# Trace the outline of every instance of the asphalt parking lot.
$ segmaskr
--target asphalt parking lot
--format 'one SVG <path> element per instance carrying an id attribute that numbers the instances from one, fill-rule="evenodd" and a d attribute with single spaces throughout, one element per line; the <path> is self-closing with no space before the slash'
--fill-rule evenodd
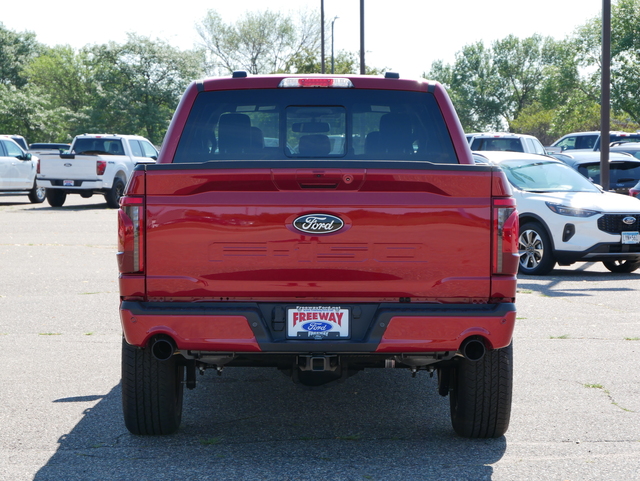
<path id="1" fill-rule="evenodd" d="M 182 428 L 175 435 L 155 438 L 130 436 L 122 421 L 120 407 L 120 340 L 116 251 L 116 211 L 107 209 L 101 196 L 87 199 L 71 195 L 62 209 L 30 204 L 26 196 L 0 195 L 0 428 L 0 480 L 272 480 L 612 480 L 640 480 L 640 273 L 612 274 L 599 264 L 579 264 L 554 270 L 550 276 L 519 278 L 518 318 L 514 340 L 515 372 L 511 427 L 504 437 L 493 440 L 468 440 L 457 437 L 450 427 L 448 401 L 436 393 L 436 380 L 421 372 L 415 379 L 405 370 L 364 371 L 342 383 L 315 389 L 303 389 L 275 370 L 227 368 L 221 377 L 207 370 L 194 391 L 186 391 Z"/>

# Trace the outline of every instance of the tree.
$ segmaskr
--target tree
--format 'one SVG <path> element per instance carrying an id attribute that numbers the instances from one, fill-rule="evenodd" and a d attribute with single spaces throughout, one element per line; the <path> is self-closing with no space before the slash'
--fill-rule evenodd
<path id="1" fill-rule="evenodd" d="M 38 87 L 28 85 L 23 88 L 19 89 L 12 85 L 6 85 L 0 84 L 0 132 L 21 134 L 26 137 L 29 142 L 45 142 L 68 141 L 67 126 L 74 113 L 63 107 L 53 107 L 49 101 L 48 97 L 42 93 Z"/>
<path id="2" fill-rule="evenodd" d="M 334 55 L 334 74 L 360 74 L 360 62 L 358 53 L 341 50 Z M 298 73 L 321 73 L 320 51 L 311 52 L 305 51 L 303 54 L 296 57 L 291 61 L 292 70 Z M 365 66 L 365 74 L 370 75 L 378 75 L 387 70 L 369 66 Z M 328 56 L 325 60 L 325 66 L 329 74 L 332 59 Z"/>
<path id="3" fill-rule="evenodd" d="M 612 5 L 611 16 L 611 104 L 620 121 L 627 124 L 627 128 L 638 127 L 640 120 L 640 0 L 621 0 Z M 582 65 L 592 72 L 587 78 L 591 94 L 594 102 L 600 102 L 601 53 L 602 19 L 598 16 L 588 22 L 577 31 L 575 41 L 582 59 Z M 614 123 L 612 117 L 612 129 Z"/>
<path id="4" fill-rule="evenodd" d="M 433 62 L 431 71 L 424 76 L 440 82 L 447 88 L 460 117 L 461 123 L 467 132 L 495 130 L 500 130 L 502 111 L 502 95 L 500 79 L 493 60 L 491 51 L 487 49 L 481 41 L 462 48 L 464 49 L 456 55 L 454 65 L 446 65 L 439 61 Z"/>
<path id="5" fill-rule="evenodd" d="M 88 128 L 81 130 L 102 131 L 143 135 L 157 145 L 161 143 L 176 105 L 188 84 L 193 80 L 202 76 L 203 55 L 196 51 L 181 51 L 161 41 L 129 34 L 127 43 L 123 45 L 113 43 L 90 47 L 89 61 L 92 68 L 92 80 L 98 85 L 89 115 Z"/>
<path id="6" fill-rule="evenodd" d="M 466 46 L 457 54 L 454 65 L 446 65 L 441 62 L 434 62 L 427 76 L 443 83 L 447 88 L 466 131 L 506 130 L 532 134 L 546 138 L 542 133 L 554 127 L 556 120 L 554 112 L 569 101 L 583 86 L 580 81 L 577 61 L 570 42 L 560 41 L 535 35 L 524 40 L 511 35 L 504 39 L 494 42 L 490 50 L 481 42 Z"/>
<path id="7" fill-rule="evenodd" d="M 42 47 L 36 40 L 35 34 L 31 32 L 16 33 L 5 28 L 0 21 L 0 84 L 11 85 L 18 87 L 22 87 L 28 82 L 22 72 L 28 63 L 38 55 Z"/>
<path id="8" fill-rule="evenodd" d="M 318 49 L 320 40 L 320 34 L 318 14 L 301 12 L 297 24 L 290 16 L 268 10 L 261 12 L 248 12 L 234 24 L 225 23 L 219 13 L 214 10 L 209 10 L 203 22 L 196 27 L 202 41 L 202 46 L 207 53 L 210 73 L 232 72 L 236 70 L 244 70 L 252 74 L 260 74 L 291 71 L 297 61 Z"/>
<path id="9" fill-rule="evenodd" d="M 89 53 L 85 48 L 77 52 L 71 46 L 57 46 L 52 48 L 45 48 L 39 56 L 34 59 L 25 69 L 25 74 L 30 84 L 37 86 L 49 96 L 51 103 L 55 106 L 64 106 L 76 113 L 91 105 L 97 90 L 92 77 L 92 66 L 90 62 Z"/>

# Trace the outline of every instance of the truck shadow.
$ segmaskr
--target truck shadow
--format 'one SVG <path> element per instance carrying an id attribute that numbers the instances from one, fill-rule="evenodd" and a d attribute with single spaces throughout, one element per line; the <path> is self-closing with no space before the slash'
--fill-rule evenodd
<path id="1" fill-rule="evenodd" d="M 43 212 L 50 211 L 54 212 L 75 211 L 108 210 L 112 210 L 116 211 L 116 209 L 111 209 L 104 203 L 100 203 L 81 205 L 65 205 L 61 207 L 52 207 L 47 204 L 32 204 L 28 202 L 23 203 L 17 202 L 4 202 L 0 200 L 0 207 L 23 206 L 25 207 L 20 212 L 38 211 Z"/>
<path id="2" fill-rule="evenodd" d="M 343 479 L 397 480 L 416 479 L 491 479 L 493 468 L 489 465 L 501 459 L 506 449 L 506 439 L 472 440 L 457 437 L 450 426 L 448 400 L 436 393 L 436 379 L 421 371 L 413 380 L 408 370 L 372 370 L 363 372 L 343 382 L 312 389 L 296 385 L 275 370 L 227 368 L 221 377 L 210 371 L 198 377 L 198 388 L 186 392 L 181 430 L 170 436 L 150 437 L 129 435 L 122 421 L 119 384 L 92 408 L 85 411 L 82 419 L 72 431 L 60 438 L 58 450 L 34 477 L 36 481 L 68 479 L 98 480 L 125 479 L 151 480 L 186 479 L 246 480 L 261 479 L 294 480 Z M 96 400 L 94 396 L 58 399 L 56 402 L 75 402 Z"/>
<path id="3" fill-rule="evenodd" d="M 517 286 L 519 293 L 535 292 L 547 297 L 583 297 L 592 296 L 599 292 L 629 292 L 637 290 L 629 283 L 630 287 L 606 287 L 607 282 L 618 282 L 622 280 L 636 281 L 640 279 L 640 271 L 624 274 L 605 271 L 597 271 L 587 270 L 593 263 L 583 263 L 578 268 L 568 267 L 556 267 L 550 274 L 543 276 L 530 276 L 519 274 Z M 574 284 L 563 284 L 579 282 L 583 284 L 578 287 Z"/>

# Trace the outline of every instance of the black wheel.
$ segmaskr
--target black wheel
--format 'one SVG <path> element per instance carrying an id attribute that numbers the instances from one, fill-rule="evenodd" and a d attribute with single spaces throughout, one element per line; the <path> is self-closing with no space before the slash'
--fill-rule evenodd
<path id="1" fill-rule="evenodd" d="M 502 436 L 507 430 L 510 418 L 512 397 L 513 361 L 512 344 L 505 348 L 487 351 L 482 359 L 478 361 L 470 361 L 466 359 L 460 359 L 457 366 L 451 372 L 450 400 L 451 421 L 455 431 L 461 436 L 472 438 L 494 438 Z"/>
<path id="2" fill-rule="evenodd" d="M 640 261 L 635 260 L 633 261 L 629 260 L 625 260 L 619 261 L 603 261 L 604 266 L 610 271 L 616 273 L 631 273 L 640 268 Z"/>
<path id="3" fill-rule="evenodd" d="M 106 202 L 109 208 L 119 208 L 119 201 L 124 192 L 125 184 L 120 178 L 115 178 L 112 187 L 105 195 Z"/>
<path id="4" fill-rule="evenodd" d="M 82 191 L 80 194 L 82 198 L 91 198 L 93 196 L 93 192 L 91 191 Z"/>
<path id="5" fill-rule="evenodd" d="M 63 191 L 55 189 L 46 189 L 46 198 L 51 207 L 61 207 L 64 203 L 66 199 L 67 194 Z"/>
<path id="6" fill-rule="evenodd" d="M 552 244 L 546 230 L 538 222 L 529 222 L 520 227 L 518 247 L 520 256 L 519 263 L 519 272 L 523 274 L 532 275 L 543 275 L 549 273 L 555 266 L 555 261 L 552 250 Z"/>
<path id="7" fill-rule="evenodd" d="M 184 365 L 178 362 L 175 356 L 166 361 L 159 361 L 154 358 L 150 348 L 142 349 L 129 345 L 123 338 L 122 351 L 122 400 L 124 420 L 127 428 L 132 434 L 141 435 L 166 435 L 175 432 L 180 425 L 182 412 L 183 394 Z"/>
<path id="8" fill-rule="evenodd" d="M 41 203 L 45 201 L 46 195 L 46 189 L 43 187 L 37 187 L 35 180 L 33 187 L 29 192 L 28 197 L 31 203 Z"/>

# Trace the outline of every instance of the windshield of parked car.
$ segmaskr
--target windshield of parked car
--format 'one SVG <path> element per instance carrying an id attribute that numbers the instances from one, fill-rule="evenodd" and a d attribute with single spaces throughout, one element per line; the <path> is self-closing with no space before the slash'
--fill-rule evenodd
<path id="1" fill-rule="evenodd" d="M 521 140 L 520 139 L 508 138 L 481 138 L 475 137 L 471 144 L 471 150 L 501 151 L 525 152 Z"/>
<path id="2" fill-rule="evenodd" d="M 73 153 L 78 155 L 82 154 L 89 155 L 93 154 L 106 155 L 124 155 L 124 151 L 122 145 L 122 141 L 118 139 L 88 138 L 83 139 L 77 139 L 73 145 Z"/>
<path id="3" fill-rule="evenodd" d="M 636 162 L 610 162 L 610 181 L 612 184 L 619 183 L 637 182 L 640 178 L 640 163 Z M 583 175 L 595 183 L 600 183 L 600 163 L 594 163 L 592 164 L 583 164 L 578 167 L 578 171 Z"/>
<path id="4" fill-rule="evenodd" d="M 506 161 L 499 164 L 507 177 L 511 184 L 522 191 L 533 192 L 601 192 L 592 182 L 565 164 L 551 161 L 530 162 L 516 161 Z"/>

